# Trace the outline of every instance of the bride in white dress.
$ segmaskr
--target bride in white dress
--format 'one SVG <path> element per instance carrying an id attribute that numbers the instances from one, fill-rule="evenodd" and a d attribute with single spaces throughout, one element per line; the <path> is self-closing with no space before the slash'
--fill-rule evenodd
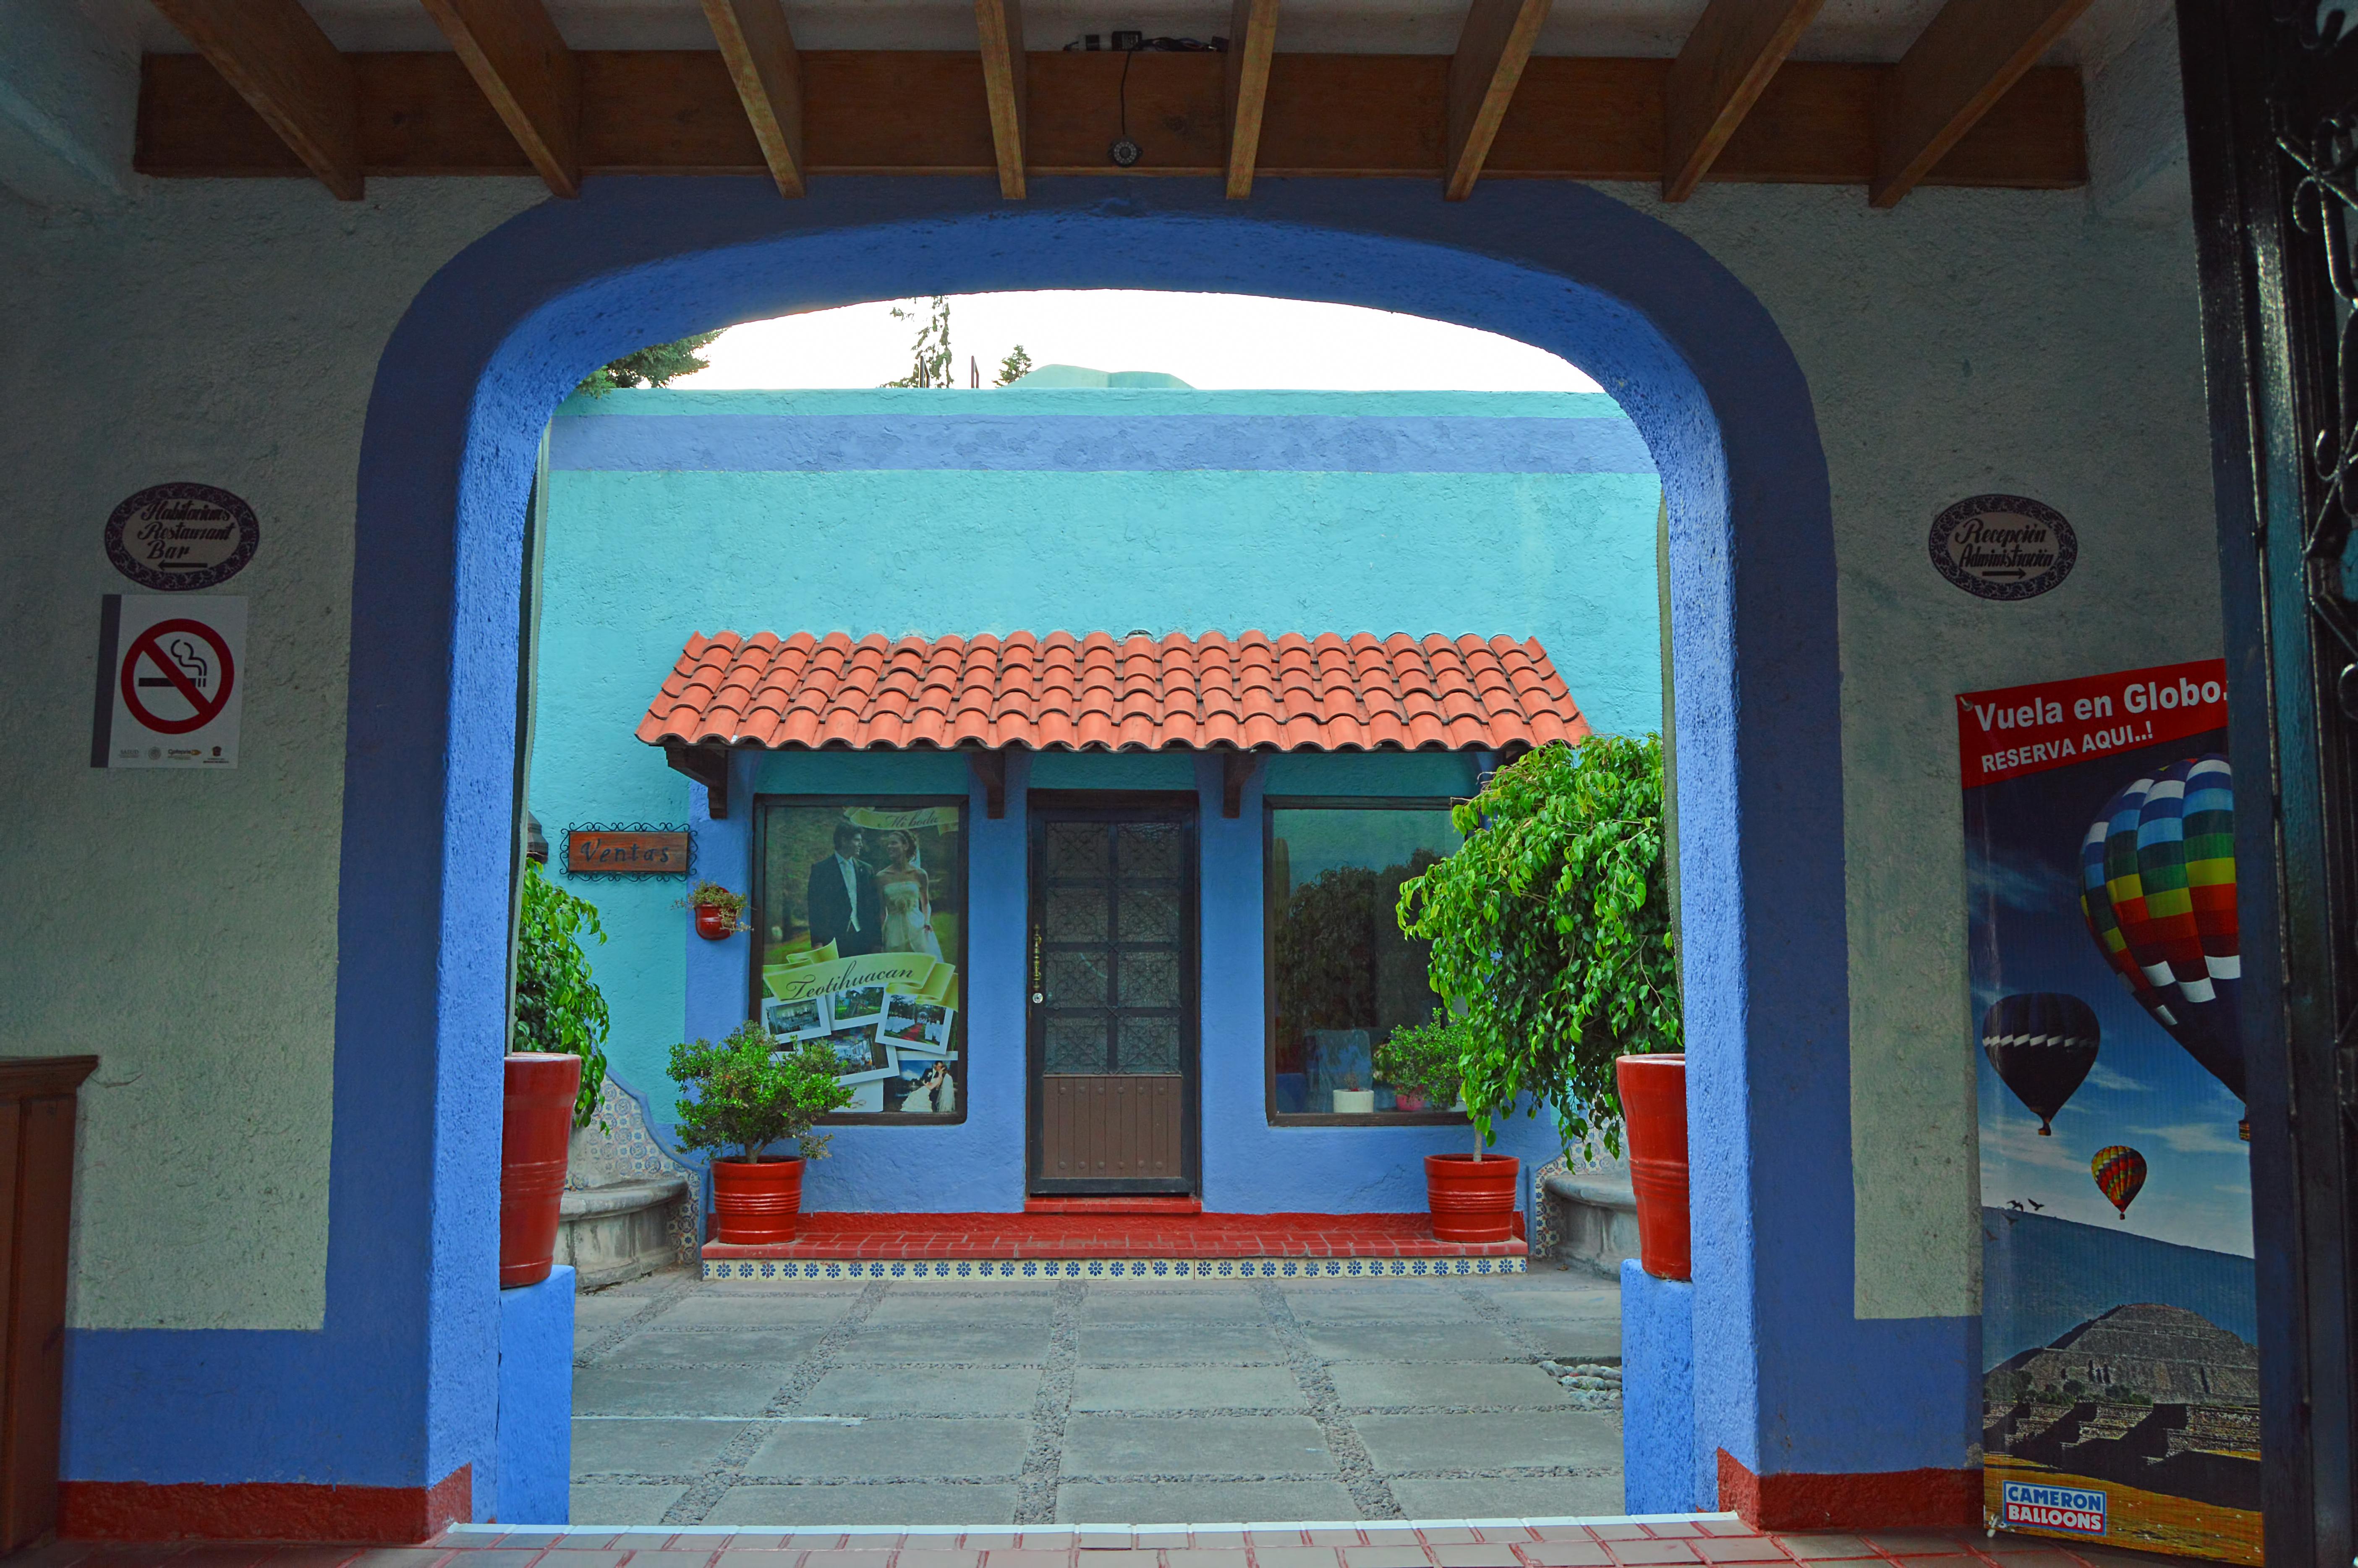
<path id="1" fill-rule="evenodd" d="M 882 910 L 881 946 L 882 951 L 915 953 L 937 958 L 943 956 L 931 923 L 929 877 L 919 862 L 914 837 L 904 830 L 888 830 L 881 837 L 886 863 L 876 875 Z"/>

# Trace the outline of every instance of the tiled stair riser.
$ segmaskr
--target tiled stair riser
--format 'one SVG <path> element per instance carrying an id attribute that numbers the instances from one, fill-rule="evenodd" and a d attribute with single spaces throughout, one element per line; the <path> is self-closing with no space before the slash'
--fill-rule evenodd
<path id="1" fill-rule="evenodd" d="M 992 1281 L 1020 1282 L 1051 1280 L 1124 1280 L 1370 1279 L 1520 1274 L 1527 1268 L 1523 1256 L 1414 1258 L 1082 1259 L 788 1260 L 706 1256 L 701 1274 L 706 1281 L 919 1280 Z"/>

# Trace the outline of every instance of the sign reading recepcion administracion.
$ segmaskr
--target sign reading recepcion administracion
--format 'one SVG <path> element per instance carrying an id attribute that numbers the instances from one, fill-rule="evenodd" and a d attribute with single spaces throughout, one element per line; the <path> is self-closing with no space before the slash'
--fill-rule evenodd
<path id="1" fill-rule="evenodd" d="M 2000 601 L 2017 601 L 2038 597 L 2061 585 L 2072 570 L 2077 556 L 2077 538 L 2069 522 L 2052 507 L 2028 497 L 1995 493 L 1971 496 L 1945 509 L 1935 518 L 1927 544 L 1931 563 L 1952 584 L 1979 598 Z"/>
<path id="2" fill-rule="evenodd" d="M 248 602 L 243 598 L 172 599 L 108 594 L 103 601 L 91 765 L 102 768 L 234 768 L 237 762 Z"/>

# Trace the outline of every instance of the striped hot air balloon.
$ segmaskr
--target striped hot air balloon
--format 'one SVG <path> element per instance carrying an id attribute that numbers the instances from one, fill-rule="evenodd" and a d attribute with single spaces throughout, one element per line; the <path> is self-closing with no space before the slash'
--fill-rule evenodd
<path id="1" fill-rule="evenodd" d="M 2136 1150 L 2126 1146 L 2114 1145 L 2098 1151 L 2091 1161 L 2092 1174 L 2099 1188 L 2116 1208 L 2125 1223 L 2126 1210 L 2141 1190 L 2147 1179 L 2147 1168 L 2145 1159 Z"/>
<path id="2" fill-rule="evenodd" d="M 2051 1136 L 2050 1121 L 2086 1077 L 2097 1059 L 2101 1031 L 2095 1013 L 2082 1000 L 2070 994 L 2039 992 L 2004 995 L 1988 1011 L 1982 1023 L 1982 1048 L 2004 1084 L 2040 1121 L 2039 1135 Z"/>
<path id="3" fill-rule="evenodd" d="M 2239 1098 L 2244 1097 L 2244 1058 L 2236 1010 L 2240 976 L 2233 837 L 2233 774 L 2223 756 L 2185 759 L 2129 784 L 2112 798 L 2083 837 L 2082 907 L 2086 925 L 2104 957 L 2144 1009 L 2201 1065 Z"/>

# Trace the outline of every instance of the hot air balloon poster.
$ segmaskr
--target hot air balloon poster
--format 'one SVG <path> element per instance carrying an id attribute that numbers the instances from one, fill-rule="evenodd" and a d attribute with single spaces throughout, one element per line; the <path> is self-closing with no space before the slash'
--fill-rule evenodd
<path id="1" fill-rule="evenodd" d="M 1985 1514 L 1995 1527 L 2227 1562 L 2261 1563 L 2255 1290 L 2242 1046 L 2235 1009 L 2242 961 L 2236 929 L 2234 776 L 2225 754 L 2224 662 L 2208 661 L 1962 695 L 1958 699 L 1967 873 L 1970 1000 L 1963 1022 L 1977 1075 L 1984 1242 L 1983 1376 Z"/>

